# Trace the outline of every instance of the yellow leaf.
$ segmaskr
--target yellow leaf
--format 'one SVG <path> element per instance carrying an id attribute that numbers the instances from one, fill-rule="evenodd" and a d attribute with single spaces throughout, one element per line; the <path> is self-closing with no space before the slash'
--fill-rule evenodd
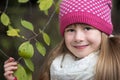
<path id="1" fill-rule="evenodd" d="M 39 6 L 40 10 L 45 11 L 49 9 L 52 5 L 53 4 L 53 0 L 41 0 L 38 2 L 40 2 Z"/>
<path id="2" fill-rule="evenodd" d="M 16 37 L 14 36 L 19 37 L 20 37 L 19 32 L 21 31 L 19 29 L 15 29 L 11 27 L 10 27 L 8 31 L 7 30 L 7 35 L 9 36 Z"/>

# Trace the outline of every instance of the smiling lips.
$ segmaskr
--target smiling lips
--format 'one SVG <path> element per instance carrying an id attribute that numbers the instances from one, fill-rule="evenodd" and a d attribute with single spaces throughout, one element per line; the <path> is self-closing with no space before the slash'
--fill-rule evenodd
<path id="1" fill-rule="evenodd" d="M 82 45 L 78 46 L 73 46 L 77 49 L 83 49 L 87 47 L 89 45 Z"/>

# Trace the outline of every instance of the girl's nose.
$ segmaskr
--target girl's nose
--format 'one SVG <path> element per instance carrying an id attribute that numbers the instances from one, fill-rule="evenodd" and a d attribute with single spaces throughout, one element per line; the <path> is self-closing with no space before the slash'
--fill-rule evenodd
<path id="1" fill-rule="evenodd" d="M 80 42 L 84 41 L 85 37 L 85 36 L 84 32 L 80 31 L 77 31 L 74 37 L 74 41 L 76 42 Z"/>

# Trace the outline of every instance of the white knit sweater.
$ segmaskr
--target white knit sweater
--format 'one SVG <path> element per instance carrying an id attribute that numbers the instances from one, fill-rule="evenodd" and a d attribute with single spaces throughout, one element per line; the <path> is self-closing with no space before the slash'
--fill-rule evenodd
<path id="1" fill-rule="evenodd" d="M 95 68 L 96 62 L 98 58 L 98 53 L 100 52 L 96 52 L 92 53 L 85 57 L 79 60 L 75 60 L 75 59 L 72 55 L 68 54 L 67 53 L 63 59 L 63 55 L 60 56 L 55 59 L 51 65 L 50 70 L 50 72 L 51 80 L 93 80 L 93 77 L 95 73 Z"/>

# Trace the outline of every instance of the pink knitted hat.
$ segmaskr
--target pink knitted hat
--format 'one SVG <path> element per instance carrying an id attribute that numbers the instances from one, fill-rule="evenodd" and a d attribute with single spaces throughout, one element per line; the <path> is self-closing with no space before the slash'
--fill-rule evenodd
<path id="1" fill-rule="evenodd" d="M 112 5 L 111 0 L 62 0 L 61 4 L 60 5 L 59 22 L 60 20 L 60 31 L 62 35 L 64 35 L 64 31 L 67 26 L 71 24 L 78 23 L 84 23 L 90 25 L 103 32 L 109 35 L 112 33 L 113 29 L 111 21 L 111 7 Z"/>

